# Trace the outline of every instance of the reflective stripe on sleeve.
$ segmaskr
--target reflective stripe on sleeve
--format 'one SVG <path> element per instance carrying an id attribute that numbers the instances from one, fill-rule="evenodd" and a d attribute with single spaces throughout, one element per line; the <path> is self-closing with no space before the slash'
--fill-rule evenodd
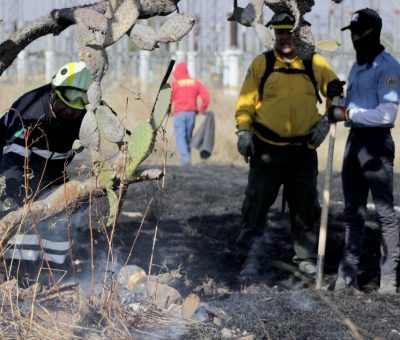
<path id="1" fill-rule="evenodd" d="M 45 159 L 58 160 L 68 159 L 68 158 L 73 156 L 74 152 L 71 150 L 65 153 L 59 153 L 47 150 L 45 150 L 34 147 L 31 149 L 26 149 L 28 148 L 22 146 L 15 143 L 11 144 L 3 147 L 3 155 L 12 152 L 22 156 L 23 157 L 28 157 L 33 153 Z"/>
<path id="2" fill-rule="evenodd" d="M 62 264 L 65 262 L 66 258 L 66 254 L 64 255 L 55 254 L 47 253 L 46 252 L 42 254 L 42 258 L 48 261 L 53 262 L 58 264 Z"/>
<path id="3" fill-rule="evenodd" d="M 13 144 L 7 145 L 3 147 L 3 155 L 9 153 L 15 153 L 23 157 L 28 157 L 31 155 L 31 151 L 25 147 L 22 146 L 14 143 Z"/>
<path id="4" fill-rule="evenodd" d="M 39 240 L 37 236 L 38 235 L 29 234 L 23 235 L 19 234 L 12 237 L 8 242 L 8 244 L 13 245 L 39 245 Z M 44 249 L 59 251 L 66 251 L 69 249 L 70 245 L 69 241 L 63 242 L 51 241 L 46 239 L 42 239 L 41 242 Z"/>
<path id="5" fill-rule="evenodd" d="M 14 248 L 16 249 L 11 249 L 6 251 L 5 256 L 6 259 L 22 260 L 31 261 L 35 261 L 38 259 L 39 255 L 39 251 L 35 250 L 28 250 L 18 249 Z"/>
<path id="6" fill-rule="evenodd" d="M 39 156 L 43 157 L 43 158 L 55 160 L 66 159 L 72 156 L 73 156 L 73 151 L 71 150 L 65 153 L 59 153 L 41 149 L 33 147 L 31 150 L 32 150 L 32 152 Z"/>
<path id="7" fill-rule="evenodd" d="M 9 249 L 5 254 L 5 258 L 7 259 L 20 260 L 31 261 L 35 261 L 40 257 L 38 256 L 42 255 L 41 258 L 45 259 L 45 260 L 59 264 L 63 264 L 65 262 L 66 258 L 66 254 L 61 254 L 63 255 L 48 253 L 44 252 L 43 254 L 40 252 L 35 250 L 13 249 Z"/>

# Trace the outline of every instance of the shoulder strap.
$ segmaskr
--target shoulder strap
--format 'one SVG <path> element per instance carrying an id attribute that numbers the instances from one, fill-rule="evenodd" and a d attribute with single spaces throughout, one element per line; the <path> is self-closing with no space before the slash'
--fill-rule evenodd
<path id="1" fill-rule="evenodd" d="M 268 78 L 273 71 L 276 59 L 273 50 L 271 50 L 264 52 L 264 53 L 266 60 L 266 68 L 260 82 L 259 87 L 259 101 L 261 102 L 263 96 L 264 88 L 265 85 Z"/>
<path id="2" fill-rule="evenodd" d="M 306 74 L 309 78 L 314 86 L 315 92 L 316 97 L 319 103 L 322 103 L 322 101 L 321 97 L 319 93 L 318 86 L 313 69 L 312 65 L 313 61 L 314 53 L 310 59 L 303 60 L 303 63 L 305 67 Z"/>
<path id="3" fill-rule="evenodd" d="M 266 68 L 260 82 L 259 87 L 259 101 L 261 102 L 263 95 L 266 82 L 271 73 L 275 71 L 278 72 L 290 74 L 300 73 L 304 73 L 308 76 L 314 87 L 316 97 L 319 103 L 323 103 L 321 97 L 319 93 L 318 86 L 314 73 L 312 65 L 314 55 L 309 59 L 303 61 L 304 66 L 305 70 L 288 69 L 282 68 L 274 70 L 274 67 L 276 59 L 273 50 L 270 50 L 263 53 L 266 59 Z"/>

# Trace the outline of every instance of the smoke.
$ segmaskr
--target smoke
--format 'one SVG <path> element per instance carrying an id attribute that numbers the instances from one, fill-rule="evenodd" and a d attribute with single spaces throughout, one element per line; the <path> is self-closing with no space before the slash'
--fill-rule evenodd
<path id="1" fill-rule="evenodd" d="M 108 207 L 104 199 L 101 198 L 93 203 L 90 209 L 88 205 L 75 213 L 71 217 L 72 241 L 73 239 L 72 254 L 72 265 L 76 268 L 74 280 L 75 278 L 87 294 L 89 293 L 92 285 L 92 280 L 94 280 L 95 290 L 96 294 L 104 285 L 108 286 L 117 279 L 118 274 L 127 261 L 133 240 L 135 229 L 130 226 L 130 231 L 123 230 L 126 224 L 117 224 L 113 234 L 112 248 L 109 253 L 109 242 L 112 232 L 112 227 L 105 226 L 105 217 L 107 217 Z M 93 261 L 94 269 L 92 269 L 92 264 L 91 233 L 93 236 Z M 89 223 L 89 214 L 91 214 L 91 229 Z M 70 280 L 73 275 L 68 275 Z M 129 232 L 133 234 L 128 236 Z M 73 274 L 71 270 L 69 274 Z"/>
<path id="2" fill-rule="evenodd" d="M 291 301 L 291 305 L 296 309 L 304 311 L 311 311 L 314 309 L 315 303 L 312 298 L 311 298 L 304 293 L 306 292 L 300 292 L 300 294 L 295 294 L 290 297 Z"/>
<path id="3" fill-rule="evenodd" d="M 0 197 L 1 199 L 3 195 L 4 195 L 6 187 L 6 183 L 5 178 L 4 176 L 0 176 Z"/>

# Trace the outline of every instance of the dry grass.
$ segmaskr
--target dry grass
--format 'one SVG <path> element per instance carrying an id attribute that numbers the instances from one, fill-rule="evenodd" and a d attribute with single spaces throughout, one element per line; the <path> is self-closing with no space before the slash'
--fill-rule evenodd
<path id="1" fill-rule="evenodd" d="M 104 299 L 97 299 L 89 305 L 84 296 L 77 297 L 79 293 L 78 286 L 69 285 L 68 289 L 51 295 L 39 293 L 36 295 L 31 292 L 31 288 L 24 290 L 18 287 L 15 280 L 12 280 L 0 286 L 0 339 L 41 339 L 45 340 L 60 339 L 136 339 L 140 334 L 145 338 L 152 338 L 172 339 L 179 335 L 208 328 L 208 333 L 212 332 L 213 325 L 204 325 L 188 320 L 184 320 L 180 316 L 168 311 L 161 310 L 151 303 L 144 302 L 127 307 L 121 304 L 111 286 L 108 289 L 108 293 Z"/>

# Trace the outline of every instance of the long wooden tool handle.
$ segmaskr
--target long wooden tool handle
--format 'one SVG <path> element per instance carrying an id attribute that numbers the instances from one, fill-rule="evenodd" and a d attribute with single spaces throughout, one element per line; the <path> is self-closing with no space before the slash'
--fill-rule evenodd
<path id="1" fill-rule="evenodd" d="M 161 82 L 156 98 L 154 102 L 153 109 L 152 107 L 151 115 L 153 115 L 159 95 L 164 86 L 166 85 L 171 74 L 175 63 L 175 60 L 173 59 L 171 60 L 170 61 L 167 70 Z"/>
<path id="2" fill-rule="evenodd" d="M 166 72 L 164 76 L 160 86 L 160 90 L 161 90 L 163 86 L 167 83 L 168 79 L 170 76 L 172 72 L 175 62 L 175 60 L 173 59 L 171 59 Z"/>
<path id="3" fill-rule="evenodd" d="M 321 289 L 323 273 L 324 271 L 324 259 L 326 247 L 328 220 L 330 197 L 331 189 L 330 191 L 332 172 L 333 160 L 334 152 L 334 148 L 336 133 L 336 122 L 330 125 L 329 141 L 327 162 L 324 183 L 323 200 L 323 204 L 321 216 L 319 236 L 318 253 L 317 262 L 316 285 L 316 289 Z M 333 105 L 337 105 L 339 100 L 340 99 L 335 97 L 332 102 Z"/>

